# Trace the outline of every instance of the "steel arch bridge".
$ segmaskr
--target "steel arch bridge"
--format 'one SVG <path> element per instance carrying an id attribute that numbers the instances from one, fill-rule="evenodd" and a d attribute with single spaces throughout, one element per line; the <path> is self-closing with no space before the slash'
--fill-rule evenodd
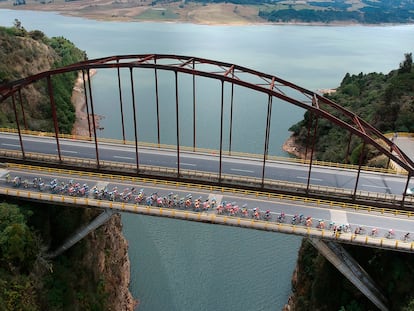
<path id="1" fill-rule="evenodd" d="M 174 88 L 175 98 L 170 99 L 175 107 L 175 125 L 173 131 L 176 137 L 176 166 L 172 178 L 179 180 L 183 178 L 183 171 L 180 161 L 182 152 L 192 146 L 183 146 L 181 141 L 180 116 L 180 94 L 178 84 L 178 75 L 185 75 L 192 78 L 192 110 L 189 117 L 192 121 L 193 151 L 196 151 L 196 77 L 219 81 L 221 86 L 219 125 L 218 170 L 216 184 L 226 184 L 226 179 L 223 170 L 223 160 L 226 153 L 223 149 L 225 112 L 224 107 L 225 98 L 224 93 L 225 85 L 230 87 L 230 132 L 228 142 L 230 156 L 232 149 L 234 86 L 265 95 L 266 115 L 263 151 L 260 156 L 262 160 L 259 188 L 266 189 L 266 166 L 269 158 L 270 131 L 272 120 L 272 109 L 275 105 L 274 99 L 299 107 L 310 113 L 312 120 L 309 125 L 308 132 L 309 149 L 311 156 L 305 162 L 308 167 L 308 172 L 305 190 L 306 195 L 310 195 L 311 183 L 311 173 L 314 162 L 315 136 L 317 135 L 318 119 L 325 119 L 349 133 L 349 145 L 352 137 L 357 137 L 364 143 L 357 171 L 356 180 L 352 198 L 355 199 L 362 165 L 362 156 L 367 145 L 371 145 L 382 154 L 405 170 L 408 176 L 405 185 L 405 189 L 401 189 L 403 206 L 407 188 L 414 171 L 414 162 L 392 141 L 387 138 L 372 126 L 355 114 L 323 96 L 275 76 L 237 65 L 213 60 L 188 56 L 159 54 L 140 54 L 136 55 L 126 55 L 112 56 L 84 61 L 64 67 L 40 73 L 15 81 L 0 86 L 0 105 L 11 105 L 19 137 L 20 151 L 19 161 L 37 163 L 25 150 L 25 143 L 22 135 L 27 129 L 24 104 L 25 89 L 42 80 L 47 90 L 57 149 L 57 163 L 47 165 L 64 166 L 66 158 L 62 154 L 60 145 L 62 138 L 59 127 L 58 111 L 54 99 L 53 77 L 69 72 L 82 72 L 87 113 L 93 117 L 88 119 L 89 125 L 89 140 L 95 143 L 95 169 L 99 171 L 107 169 L 100 158 L 95 117 L 96 106 L 91 86 L 91 69 L 111 69 L 116 71 L 117 83 L 116 87 L 119 95 L 119 107 L 121 115 L 122 137 L 123 145 L 126 141 L 124 120 L 125 98 L 122 86 L 121 70 L 129 71 L 130 94 L 133 116 L 135 159 L 133 175 L 147 174 L 139 160 L 140 143 L 138 137 L 137 110 L 133 71 L 139 69 L 148 69 L 153 72 L 154 93 L 154 104 L 156 108 L 157 132 L 157 142 L 160 147 L 160 93 L 159 76 L 160 72 L 173 72 L 172 84 Z M 2 156 L 3 160 L 11 161 L 15 160 L 16 156 Z M 348 146 L 347 155 L 351 151 Z"/>

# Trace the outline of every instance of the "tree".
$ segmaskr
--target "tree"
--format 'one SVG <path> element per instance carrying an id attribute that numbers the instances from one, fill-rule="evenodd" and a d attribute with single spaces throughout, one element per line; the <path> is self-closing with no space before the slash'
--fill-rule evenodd
<path id="1" fill-rule="evenodd" d="M 410 73 L 412 68 L 413 59 L 412 58 L 412 53 L 406 53 L 405 56 L 405 60 L 401 63 L 400 64 L 399 73 Z"/>
<path id="2" fill-rule="evenodd" d="M 38 251 L 35 235 L 26 224 L 26 220 L 24 216 L 16 205 L 1 203 L 0 206 L 0 263 L 6 263 L 0 266 L 5 266 L 12 267 L 28 271 L 30 270 L 36 258 L 36 255 Z"/>
<path id="3" fill-rule="evenodd" d="M 20 30 L 21 28 L 22 30 L 22 25 L 20 20 L 16 19 L 14 20 L 14 24 L 13 24 L 15 28 Z"/>
<path id="4" fill-rule="evenodd" d="M 0 239 L 0 249 L 3 259 L 12 264 L 26 269 L 30 268 L 34 261 L 36 257 L 36 251 L 34 235 L 27 226 L 26 224 L 20 223 L 14 223 L 5 228 L 4 232 L 1 232 Z"/>
<path id="5" fill-rule="evenodd" d="M 22 25 L 21 21 L 17 19 L 15 19 L 13 24 L 15 29 L 16 29 L 16 35 L 20 36 L 24 36 L 23 37 L 27 34 L 27 32 L 23 26 Z"/>
<path id="6" fill-rule="evenodd" d="M 24 215 L 20 212 L 19 208 L 15 205 L 5 203 L 1 203 L 0 206 L 0 232 L 4 232 L 5 228 L 14 223 L 23 223 L 24 221 Z"/>

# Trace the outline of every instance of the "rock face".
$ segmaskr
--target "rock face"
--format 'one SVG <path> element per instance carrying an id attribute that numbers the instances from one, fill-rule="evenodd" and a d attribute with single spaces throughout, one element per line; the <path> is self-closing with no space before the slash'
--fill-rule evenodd
<path id="1" fill-rule="evenodd" d="M 84 84 L 83 75 L 79 71 L 77 81 L 76 79 L 72 93 L 71 101 L 75 109 L 76 119 L 73 127 L 72 134 L 76 136 L 87 137 L 93 134 L 93 127 L 95 126 L 96 130 L 101 129 L 100 125 L 100 121 L 104 116 L 88 114 L 86 106 L 86 102 L 84 88 Z M 96 69 L 92 69 L 90 72 L 91 79 L 96 73 Z M 87 79 L 86 75 L 84 79 Z"/>
<path id="2" fill-rule="evenodd" d="M 114 214 L 107 223 L 89 235 L 86 240 L 87 246 L 87 254 L 85 254 L 85 259 L 90 267 L 90 271 L 92 271 L 94 279 L 102 281 L 104 291 L 107 295 L 107 310 L 118 311 L 133 311 L 138 305 L 138 301 L 133 298 L 129 290 L 130 278 L 130 263 L 128 255 L 128 243 L 122 233 L 122 226 L 120 214 Z"/>
<path id="3" fill-rule="evenodd" d="M 299 267 L 297 266 L 296 266 L 292 275 L 291 286 L 292 284 L 292 289 L 293 293 L 289 296 L 287 304 L 285 304 L 282 310 L 283 311 L 294 311 L 294 302 L 295 296 L 294 294 L 296 291 L 298 283 L 298 271 Z"/>
<path id="4" fill-rule="evenodd" d="M 284 143 L 282 147 L 283 150 L 288 153 L 300 159 L 310 159 L 311 154 L 310 150 L 306 150 L 306 147 L 302 146 L 296 142 L 296 140 L 295 136 L 291 135 Z M 307 151 L 307 156 L 306 154 Z"/>

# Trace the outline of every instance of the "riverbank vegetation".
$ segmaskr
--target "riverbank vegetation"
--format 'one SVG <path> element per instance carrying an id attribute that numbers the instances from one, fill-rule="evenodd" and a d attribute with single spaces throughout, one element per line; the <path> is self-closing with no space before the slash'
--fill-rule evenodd
<path id="1" fill-rule="evenodd" d="M 346 74 L 336 91 L 325 96 L 347 109 L 358 115 L 363 119 L 384 133 L 403 132 L 414 132 L 414 67 L 411 53 L 407 53 L 399 68 L 391 71 L 387 74 L 380 73 L 358 74 Z M 352 137 L 350 147 L 351 153 L 347 154 L 347 146 L 349 139 L 349 133 L 330 122 L 324 119 L 318 119 L 317 132 L 315 143 L 315 158 L 319 160 L 344 163 L 358 164 L 363 144 L 359 138 Z M 316 126 L 316 120 L 312 119 L 310 113 L 306 112 L 303 120 L 294 125 L 290 129 L 293 133 L 296 144 L 304 146 L 308 143 L 308 127 L 313 121 L 312 126 Z M 368 152 L 364 158 L 364 164 L 383 167 L 387 164 L 386 159 L 381 158 L 373 148 L 367 148 Z"/>
<path id="2" fill-rule="evenodd" d="M 85 52 L 80 50 L 70 41 L 62 37 L 47 38 L 40 30 L 28 31 L 22 26 L 20 21 L 16 20 L 13 27 L 0 27 L 0 81 L 0 85 L 44 71 L 60 67 L 84 60 L 86 56 Z M 47 81 L 42 80 L 22 90 L 23 105 L 28 129 L 54 132 L 47 85 Z M 73 86 L 77 76 L 77 72 L 62 74 L 52 78 L 52 86 L 54 90 L 54 96 L 59 124 L 59 132 L 64 133 L 71 133 L 75 118 L 75 110 L 71 102 Z M 16 128 L 16 122 L 11 100 L 7 100 L 0 111 L 0 127 L 7 127 Z M 19 122 L 24 123 L 21 117 Z"/>

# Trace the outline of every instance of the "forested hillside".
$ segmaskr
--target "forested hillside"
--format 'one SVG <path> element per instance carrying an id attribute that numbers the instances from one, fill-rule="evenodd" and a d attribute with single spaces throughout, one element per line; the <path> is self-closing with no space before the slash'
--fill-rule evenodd
<path id="1" fill-rule="evenodd" d="M 414 72 L 412 54 L 408 52 L 398 68 L 387 74 L 375 73 L 351 75 L 347 73 L 339 86 L 334 93 L 325 96 L 342 106 L 355 113 L 384 133 L 391 132 L 414 132 Z M 350 148 L 353 152 L 350 157 L 346 157 L 347 146 L 349 134 L 327 120 L 319 119 L 317 128 L 316 151 L 315 158 L 322 160 L 343 163 L 348 159 L 352 164 L 358 164 L 361 140 L 356 137 L 352 139 Z M 307 127 L 310 121 L 310 114 L 306 112 L 303 120 L 291 127 L 296 143 L 305 146 L 307 142 Z M 377 158 L 374 150 L 369 150 L 370 154 L 366 157 L 366 163 L 378 166 L 385 166 L 387 162 Z"/>
<path id="2" fill-rule="evenodd" d="M 28 31 L 16 19 L 13 28 L 0 27 L 0 85 L 44 71 L 63 66 L 84 60 L 86 56 L 84 52 L 75 47 L 70 41 L 62 37 L 47 38 L 40 30 Z M 49 99 L 47 92 L 46 81 L 41 81 L 22 91 L 23 105 L 27 119 L 27 125 L 29 129 L 34 130 L 52 131 L 53 127 Z M 77 72 L 57 76 L 52 79 L 52 83 L 54 90 L 54 95 L 59 123 L 61 133 L 70 133 L 75 119 L 75 111 L 71 101 L 72 89 Z M 11 100 L 2 103 L 0 111 L 0 127 L 16 127 L 16 122 L 12 107 Z"/>
<path id="3" fill-rule="evenodd" d="M 414 132 L 414 71 L 411 53 L 407 53 L 397 69 L 387 74 L 375 73 L 351 75 L 347 73 L 336 92 L 326 96 L 351 111 L 361 116 L 383 132 L 390 132 L 403 131 Z M 294 295 L 290 303 L 294 311 L 310 310 L 351 310 L 355 311 L 374 310 L 374 306 L 322 256 L 317 252 L 313 246 L 305 241 L 300 250 L 294 286 Z M 354 246 L 344 246 L 363 267 L 380 287 L 389 300 L 391 310 L 414 311 L 414 298 L 411 281 L 414 277 L 413 255 Z M 318 159 L 335 162 L 345 162 L 349 134 L 326 120 L 319 119 L 317 128 L 316 155 Z M 303 120 L 291 127 L 296 143 L 300 145 L 306 145 L 310 115 L 306 112 Z M 361 149 L 361 140 L 353 139 L 351 145 L 352 154 L 349 158 L 350 162 L 357 163 Z M 366 161 L 376 165 L 385 165 L 386 161 L 380 161 L 374 151 L 370 149 L 370 154 Z"/>
<path id="4" fill-rule="evenodd" d="M 67 208 L 42 206 L 30 203 L 16 205 L 12 203 L 2 202 L 0 206 L 0 310 L 10 311 L 65 310 L 105 310 L 106 296 L 104 290 L 104 279 L 101 280 L 92 274 L 87 262 L 82 263 L 84 244 L 72 251 L 70 257 L 62 256 L 53 261 L 44 259 L 45 252 L 52 243 L 59 243 L 77 228 L 79 224 L 96 215 L 95 211 L 72 210 Z M 86 273 L 90 276 L 85 278 Z"/>
<path id="5" fill-rule="evenodd" d="M 108 310 L 133 310 L 135 303 L 128 290 L 129 280 L 129 266 L 118 262 L 129 262 L 127 251 L 127 243 L 122 234 L 122 227 L 119 215 L 115 215 L 105 224 L 63 254 L 52 260 L 45 255 L 60 245 L 81 226 L 88 222 L 99 214 L 100 210 L 65 207 L 16 201 L 7 196 L 0 196 L 0 311 L 42 311 L 46 310 L 61 311 Z M 26 31 L 17 19 L 13 28 L 0 27 L 0 85 L 43 71 L 84 60 L 85 54 L 64 37 L 49 38 L 39 31 Z M 25 114 L 30 129 L 48 131 L 51 127 L 51 118 L 45 81 L 40 81 L 23 92 Z M 69 132 L 72 128 L 75 117 L 71 97 L 76 75 L 70 74 L 52 80 L 62 132 Z M 9 127 L 14 128 L 16 124 L 10 102 L 2 102 L 0 112 L 0 127 Z M 5 169 L 4 165 L 0 162 L 0 169 Z"/>

